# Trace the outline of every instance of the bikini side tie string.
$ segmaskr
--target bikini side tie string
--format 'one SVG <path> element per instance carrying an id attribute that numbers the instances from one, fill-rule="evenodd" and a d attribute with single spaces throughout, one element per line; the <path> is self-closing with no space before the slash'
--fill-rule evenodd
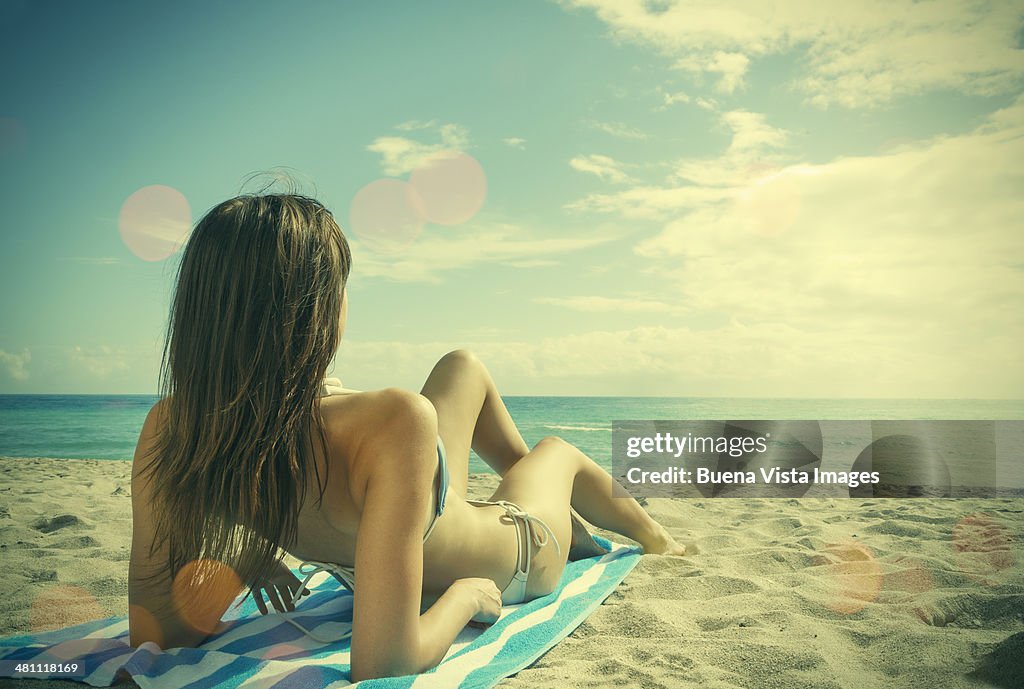
<path id="1" fill-rule="evenodd" d="M 510 517 L 521 519 L 527 526 L 528 531 L 534 544 L 539 548 L 547 544 L 550 539 L 554 544 L 560 557 L 561 554 L 560 545 L 556 536 L 551 528 L 542 519 L 530 514 L 515 504 L 501 500 L 491 503 L 501 506 Z"/>

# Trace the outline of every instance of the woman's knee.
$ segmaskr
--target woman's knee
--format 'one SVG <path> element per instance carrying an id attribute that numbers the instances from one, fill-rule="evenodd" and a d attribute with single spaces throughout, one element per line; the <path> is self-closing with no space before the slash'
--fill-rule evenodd
<path id="1" fill-rule="evenodd" d="M 439 361 L 439 363 L 443 362 L 455 365 L 477 367 L 482 367 L 482 363 L 477 355 L 472 351 L 468 349 L 462 349 L 460 348 L 446 353 Z"/>
<path id="2" fill-rule="evenodd" d="M 458 383 L 459 390 L 464 395 L 468 390 L 476 393 L 487 388 L 488 382 L 487 372 L 478 358 L 468 349 L 458 349 L 449 352 L 438 360 L 431 371 L 424 386 L 425 391 L 431 390 L 433 385 L 440 385 L 446 388 L 454 382 Z"/>
<path id="3" fill-rule="evenodd" d="M 552 435 L 542 438 L 534 447 L 532 452 L 538 452 L 546 458 L 545 464 L 549 471 L 556 466 L 563 468 L 572 475 L 579 471 L 582 461 L 585 457 L 577 447 L 559 436 Z"/>
<path id="4" fill-rule="evenodd" d="M 535 444 L 534 448 L 549 447 L 553 449 L 561 448 L 565 449 L 570 448 L 576 449 L 572 445 L 559 436 L 551 435 L 543 438 Z"/>
<path id="5" fill-rule="evenodd" d="M 434 369 L 446 371 L 448 375 L 456 375 L 463 380 L 470 379 L 479 382 L 485 389 L 489 390 L 495 387 L 489 371 L 479 357 L 472 351 L 468 349 L 456 349 L 445 354 L 438 362 Z"/>

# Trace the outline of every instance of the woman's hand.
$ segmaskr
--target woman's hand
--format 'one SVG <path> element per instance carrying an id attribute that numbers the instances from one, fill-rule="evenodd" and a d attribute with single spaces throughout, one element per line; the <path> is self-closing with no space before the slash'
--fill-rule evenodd
<path id="1" fill-rule="evenodd" d="M 501 593 L 493 580 L 482 578 L 462 578 L 454 581 L 449 590 L 458 591 L 459 595 L 467 597 L 473 604 L 477 611 L 471 619 L 471 623 L 477 623 L 473 626 L 485 626 L 495 623 L 500 615 L 502 606 Z"/>
<path id="2" fill-rule="evenodd" d="M 252 588 L 252 596 L 261 614 L 265 615 L 269 612 L 264 595 L 278 612 L 293 611 L 294 607 L 292 601 L 295 594 L 301 586 L 301 582 L 282 561 L 278 561 L 274 572 L 266 579 L 256 583 Z M 303 591 L 303 595 L 309 595 L 308 589 Z"/>

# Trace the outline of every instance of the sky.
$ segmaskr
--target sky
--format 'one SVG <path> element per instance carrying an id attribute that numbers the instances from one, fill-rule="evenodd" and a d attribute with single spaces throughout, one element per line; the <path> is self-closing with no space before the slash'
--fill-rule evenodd
<path id="1" fill-rule="evenodd" d="M 250 173 L 285 171 L 334 212 L 353 247 L 347 330 L 331 371 L 349 388 L 419 387 L 439 356 L 468 347 L 486 363 L 503 394 L 784 397 L 1021 398 L 1024 375 L 1024 5 L 1015 2 L 885 1 L 849 3 L 732 1 L 532 0 L 510 3 L 175 2 L 2 2 L 0 6 L 0 169 L 2 265 L 0 272 L 0 393 L 154 393 L 180 241 L 209 208 L 247 189 Z"/>

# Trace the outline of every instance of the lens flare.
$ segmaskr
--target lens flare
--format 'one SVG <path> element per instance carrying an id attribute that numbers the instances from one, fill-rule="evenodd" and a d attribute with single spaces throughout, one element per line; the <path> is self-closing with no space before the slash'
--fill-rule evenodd
<path id="1" fill-rule="evenodd" d="M 200 559 L 186 564 L 177 574 L 172 584 L 172 598 L 179 613 L 192 627 L 209 634 L 217 629 L 221 616 L 243 588 L 240 578 L 230 566 L 216 560 Z"/>
<path id="2" fill-rule="evenodd" d="M 913 595 L 927 592 L 935 589 L 935 581 L 926 564 L 917 558 L 898 556 L 889 561 L 899 567 L 884 575 L 884 590 L 889 591 L 896 591 Z"/>
<path id="3" fill-rule="evenodd" d="M 84 639 L 74 639 L 59 643 L 47 649 L 35 662 L 44 663 L 63 663 L 72 662 L 94 653 L 104 650 L 105 647 L 109 647 L 110 640 L 102 638 L 88 638 Z"/>
<path id="4" fill-rule="evenodd" d="M 1000 574 L 1014 567 L 1016 560 L 1012 547 L 1014 540 L 1013 534 L 990 515 L 983 513 L 974 513 L 959 520 L 952 530 L 951 536 L 955 562 L 958 569 L 976 581 L 989 585 L 997 585 Z"/>
<path id="5" fill-rule="evenodd" d="M 480 164 L 471 156 L 460 151 L 448 150 L 433 155 L 411 173 L 409 183 L 419 200 L 424 219 L 438 225 L 457 225 L 470 220 L 483 206 L 487 192 L 486 176 Z"/>
<path id="6" fill-rule="evenodd" d="M 358 191 L 353 198 L 350 211 L 350 228 L 360 240 L 371 250 L 382 253 L 394 253 L 402 250 L 418 237 L 423 228 L 423 215 L 418 198 L 408 183 L 395 179 L 385 178 L 369 183 Z"/>
<path id="7" fill-rule="evenodd" d="M 164 644 L 163 630 L 156 618 L 149 610 L 139 605 L 133 604 L 129 606 L 129 613 L 130 629 L 133 633 L 133 637 L 137 640 L 148 641 L 152 641 L 162 648 Z"/>
<path id="8" fill-rule="evenodd" d="M 831 585 L 833 597 L 825 603 L 826 607 L 840 614 L 850 615 L 859 612 L 869 603 L 875 600 L 882 587 L 883 578 L 881 567 L 868 547 L 860 543 L 847 542 L 827 545 L 824 550 L 837 561 L 823 568 L 826 576 Z"/>
<path id="9" fill-rule="evenodd" d="M 85 622 L 103 618 L 106 614 L 95 597 L 85 589 L 74 585 L 55 584 L 42 589 L 33 600 L 30 612 L 29 626 L 32 631 L 39 631 L 76 625 Z"/>
<path id="10" fill-rule="evenodd" d="M 161 185 L 152 185 L 141 188 L 129 196 L 122 204 L 119 217 L 119 228 L 121 237 L 126 246 L 137 256 L 143 260 L 152 262 L 166 259 L 180 249 L 189 234 L 191 223 L 191 209 L 184 195 L 172 187 Z"/>
<path id="11" fill-rule="evenodd" d="M 263 653 L 262 658 L 264 660 L 284 659 L 292 656 L 296 654 L 300 654 L 306 652 L 304 649 L 296 645 L 284 642 L 286 643 L 274 644 Z"/>

